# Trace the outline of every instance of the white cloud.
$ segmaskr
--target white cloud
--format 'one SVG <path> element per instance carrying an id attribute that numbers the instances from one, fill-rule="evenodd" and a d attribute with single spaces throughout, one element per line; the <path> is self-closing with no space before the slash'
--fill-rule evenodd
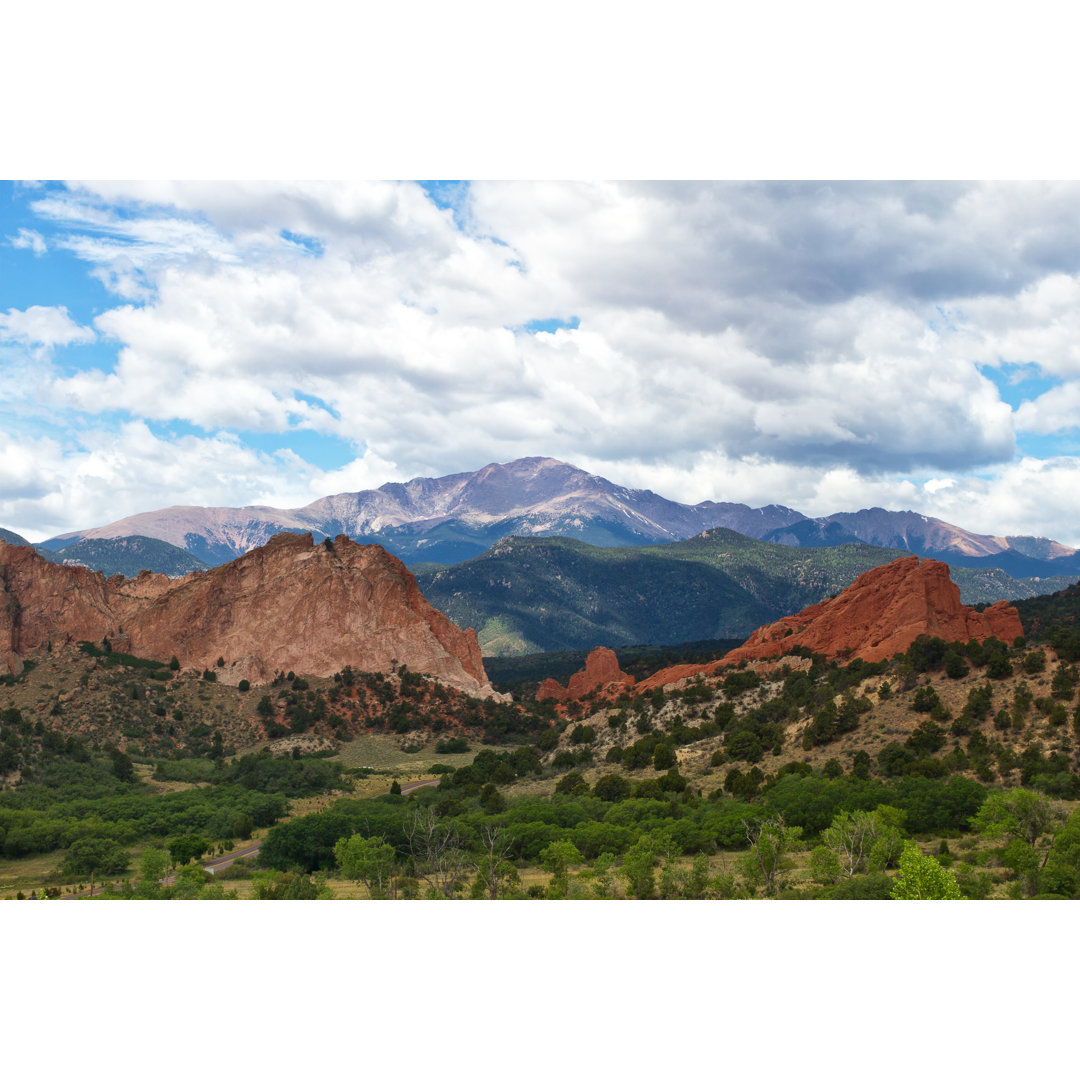
<path id="1" fill-rule="evenodd" d="M 270 454 L 256 452 L 225 432 L 209 436 L 159 437 L 143 422 L 133 421 L 114 429 L 94 428 L 74 435 L 67 441 L 0 432 L 0 523 L 35 541 L 63 532 L 106 524 L 125 516 L 169 505 L 251 505 L 302 506 L 329 492 L 347 489 L 355 480 L 362 487 L 394 478 L 383 473 L 393 467 L 365 453 L 345 467 L 329 473 L 312 466 L 288 451 Z"/>
<path id="2" fill-rule="evenodd" d="M 7 237 L 11 246 L 17 249 L 31 249 L 36 257 L 46 253 L 47 245 L 41 234 L 34 230 L 19 228 L 15 236 Z"/>
<path id="3" fill-rule="evenodd" d="M 6 313 L 0 313 L 0 340 L 26 345 L 39 345 L 47 348 L 93 341 L 96 336 L 91 328 L 78 325 L 70 316 L 65 307 L 32 306 L 24 310 L 10 309 Z"/>
<path id="4" fill-rule="evenodd" d="M 978 366 L 1024 362 L 1064 377 L 1080 372 L 1080 188 L 1074 185 L 475 184 L 461 209 L 465 233 L 415 185 L 395 183 L 154 183 L 79 183 L 33 204 L 60 231 L 56 242 L 86 261 L 122 302 L 95 319 L 95 330 L 118 346 L 112 371 L 41 371 L 42 398 L 68 415 L 124 410 L 140 420 L 184 420 L 209 432 L 314 430 L 365 448 L 359 461 L 327 475 L 281 457 L 247 462 L 266 491 L 311 490 L 309 497 L 421 474 L 436 475 L 529 454 L 550 454 L 674 497 L 786 502 L 812 514 L 879 503 L 923 509 L 947 504 L 991 520 L 970 469 L 992 470 L 1001 491 L 1010 493 L 1016 428 L 1047 433 L 1070 426 L 1078 394 L 1070 383 L 1012 412 Z M 27 342 L 29 312 L 52 312 L 52 337 L 93 334 L 58 308 L 21 312 L 7 332 Z M 210 436 L 176 452 L 181 460 L 246 453 L 241 437 Z M 534 335 L 510 330 L 534 319 L 580 319 L 579 329 Z M 1000 520 L 1034 520 L 1032 507 L 1006 494 Z M 1029 471 L 1025 482 L 1056 488 L 1058 471 Z M 176 501 L 164 478 L 151 504 Z M 226 504 L 248 500 L 243 482 Z"/>

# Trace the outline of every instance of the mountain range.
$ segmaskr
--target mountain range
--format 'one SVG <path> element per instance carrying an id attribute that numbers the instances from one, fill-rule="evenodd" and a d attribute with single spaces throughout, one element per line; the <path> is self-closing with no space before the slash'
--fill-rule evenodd
<path id="1" fill-rule="evenodd" d="M 58 535 L 37 546 L 54 552 L 84 540 L 108 540 L 136 535 L 165 541 L 213 566 L 235 558 L 282 531 L 311 532 L 317 539 L 345 533 L 357 542 L 378 543 L 410 565 L 418 563 L 454 564 L 483 553 L 505 536 L 564 536 L 602 547 L 642 546 L 684 540 L 716 527 L 792 547 L 826 547 L 859 542 L 939 559 L 955 566 L 998 567 L 1018 577 L 1080 575 L 1080 556 L 1074 549 L 1044 537 L 984 535 L 912 512 L 874 508 L 813 519 L 790 507 L 771 505 L 755 508 L 739 503 L 705 501 L 690 505 L 669 500 L 651 491 L 624 487 L 552 458 L 532 457 L 487 465 L 477 471 L 385 484 L 377 489 L 327 496 L 300 508 L 178 506 L 142 513 L 106 525 Z"/>
<path id="2" fill-rule="evenodd" d="M 753 539 L 728 529 L 713 529 L 687 540 L 646 546 L 605 548 L 562 537 L 506 537 L 482 555 L 452 566 L 415 565 L 411 568 L 424 595 L 458 625 L 475 627 L 485 656 L 638 644 L 668 645 L 695 640 L 747 637 L 753 630 L 838 593 L 865 572 L 911 553 L 857 542 L 833 547 L 801 549 Z M 1038 585 L 1015 580 L 998 568 L 952 568 L 964 604 L 985 604 L 1048 591 Z"/>

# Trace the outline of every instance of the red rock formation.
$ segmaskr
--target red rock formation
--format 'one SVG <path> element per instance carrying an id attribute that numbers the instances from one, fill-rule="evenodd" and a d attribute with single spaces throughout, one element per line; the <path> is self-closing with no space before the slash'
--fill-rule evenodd
<path id="1" fill-rule="evenodd" d="M 1010 644 L 1024 632 L 1016 609 L 1003 600 L 980 612 L 962 604 L 958 587 L 950 580 L 947 564 L 911 555 L 865 572 L 835 598 L 826 600 L 757 630 L 744 645 L 724 656 L 725 663 L 774 657 L 798 645 L 831 658 L 843 656 L 875 662 L 905 651 L 921 633 L 950 640 L 984 640 L 993 636 Z"/>
<path id="2" fill-rule="evenodd" d="M 327 677 L 347 665 L 363 670 L 390 671 L 396 663 L 476 696 L 492 697 L 474 630 L 461 630 L 424 598 L 411 574 L 399 560 L 377 545 L 360 546 L 340 535 L 331 546 L 313 544 L 311 535 L 284 533 L 229 564 L 172 581 L 162 575 L 142 574 L 136 579 L 109 578 L 86 569 L 48 563 L 30 548 L 0 543 L 0 665 L 12 673 L 19 668 L 19 657 L 48 642 L 109 639 L 119 649 L 163 661 L 175 654 L 183 666 L 206 668 L 223 656 L 226 667 L 217 669 L 222 682 L 266 682 L 279 670 Z"/>
<path id="3" fill-rule="evenodd" d="M 601 646 L 595 648 L 588 654 L 584 670 L 573 673 L 566 688 L 551 678 L 545 679 L 538 689 L 536 697 L 538 701 L 550 699 L 560 702 L 578 700 L 594 690 L 616 692 L 635 683 L 634 677 L 621 671 L 616 655 L 611 649 Z"/>

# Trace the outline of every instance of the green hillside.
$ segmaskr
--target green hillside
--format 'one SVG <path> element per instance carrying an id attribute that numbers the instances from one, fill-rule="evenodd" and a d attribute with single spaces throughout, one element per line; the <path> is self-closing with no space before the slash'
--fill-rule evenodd
<path id="1" fill-rule="evenodd" d="M 0 528 L 0 539 L 13 546 L 30 546 L 30 542 L 18 534 L 4 528 Z"/>
<path id="2" fill-rule="evenodd" d="M 82 565 L 110 576 L 120 574 L 126 577 L 135 577 L 143 569 L 177 578 L 195 570 L 207 570 L 208 565 L 188 552 L 162 540 L 140 536 L 129 536 L 111 539 L 85 539 L 56 551 L 37 549 L 42 556 L 51 562 Z"/>
<path id="3" fill-rule="evenodd" d="M 686 541 L 642 547 L 600 548 L 565 538 L 505 538 L 481 556 L 449 567 L 419 566 L 413 568 L 424 595 L 458 624 L 476 627 L 484 652 L 493 656 L 646 643 L 661 645 L 716 638 L 744 638 L 759 626 L 799 610 L 843 589 L 862 572 L 910 553 L 852 543 L 830 548 L 798 548 L 758 541 L 726 529 L 714 529 Z M 985 602 L 1010 597 L 1024 588 L 1000 570 L 955 571 L 965 603 Z"/>

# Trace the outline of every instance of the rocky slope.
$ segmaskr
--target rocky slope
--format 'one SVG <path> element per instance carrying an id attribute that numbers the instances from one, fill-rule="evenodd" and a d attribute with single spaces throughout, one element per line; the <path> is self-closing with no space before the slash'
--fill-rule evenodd
<path id="1" fill-rule="evenodd" d="M 846 657 L 877 661 L 907 649 L 920 633 L 941 637 L 948 641 L 984 640 L 992 636 L 1009 644 L 1024 633 L 1017 610 L 1003 600 L 981 612 L 962 605 L 958 588 L 950 579 L 947 564 L 914 556 L 902 558 L 862 574 L 840 594 L 755 631 L 745 645 L 726 655 L 725 661 L 768 659 L 799 645 L 831 658 Z"/>
<path id="2" fill-rule="evenodd" d="M 160 661 L 175 655 L 183 667 L 214 668 L 223 682 L 265 682 L 281 670 L 327 677 L 349 664 L 358 670 L 387 671 L 402 665 L 478 697 L 495 696 L 485 675 L 475 632 L 458 628 L 423 597 L 413 577 L 398 559 L 376 546 L 360 546 L 341 535 L 333 543 L 314 544 L 310 535 L 282 534 L 230 564 L 175 580 L 146 572 L 133 579 L 109 578 L 82 568 L 50 564 L 29 548 L 0 544 L 0 665 L 5 672 L 17 673 L 24 655 L 48 644 L 108 638 L 115 648 Z"/>

